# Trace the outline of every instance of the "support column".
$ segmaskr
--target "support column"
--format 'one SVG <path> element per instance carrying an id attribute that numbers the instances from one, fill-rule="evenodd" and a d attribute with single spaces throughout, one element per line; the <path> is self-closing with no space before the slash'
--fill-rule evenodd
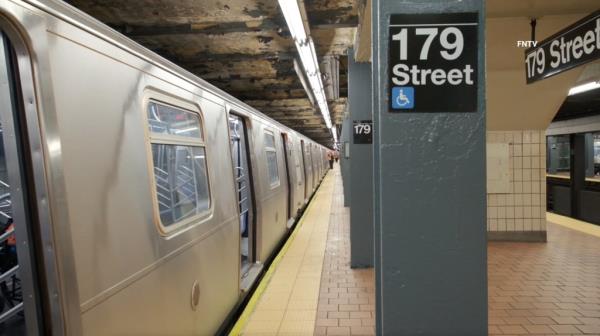
<path id="1" fill-rule="evenodd" d="M 374 198 L 376 301 L 376 330 L 378 335 L 487 335 L 486 190 L 485 117 L 484 0 L 443 1 L 437 0 L 373 0 L 373 37 L 374 147 Z M 442 109 L 427 113 L 390 113 L 388 56 L 390 14 L 427 14 L 476 12 L 479 16 L 477 59 L 477 104 L 471 113 L 450 113 Z M 413 93 L 406 89 L 403 93 L 411 99 Z M 438 96 L 429 96 L 425 99 L 434 100 L 444 98 Z M 413 84 L 416 96 L 421 88 Z"/>
<path id="2" fill-rule="evenodd" d="M 350 182 L 351 186 L 350 223 L 351 268 L 373 267 L 373 198 L 372 143 L 363 143 L 350 138 L 350 155 L 353 159 L 350 169 L 352 178 Z M 354 52 L 351 48 L 348 53 L 348 76 L 349 96 L 350 127 L 356 124 L 372 120 L 373 116 L 371 107 L 372 101 L 371 85 L 372 77 L 370 63 L 357 63 L 354 59 Z"/>
<path id="3" fill-rule="evenodd" d="M 581 219 L 581 193 L 584 188 L 586 173 L 586 159 L 585 155 L 586 149 L 586 135 L 582 133 L 570 134 L 570 145 L 571 149 L 570 160 L 571 204 L 571 217 Z"/>
<path id="4" fill-rule="evenodd" d="M 351 121 L 349 117 L 349 113 L 345 112 L 341 131 L 339 152 L 340 158 L 339 160 L 342 177 L 344 194 L 344 207 L 349 207 L 351 202 L 350 192 L 351 188 L 350 181 L 351 181 L 350 174 L 351 158 L 349 154 L 349 143 L 351 140 L 351 127 L 352 129 Z"/>

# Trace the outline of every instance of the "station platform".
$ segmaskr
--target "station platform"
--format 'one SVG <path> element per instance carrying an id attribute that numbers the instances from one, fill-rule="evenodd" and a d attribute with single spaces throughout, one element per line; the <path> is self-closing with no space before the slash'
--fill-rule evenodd
<path id="1" fill-rule="evenodd" d="M 341 176 L 338 164 L 328 173 L 292 236 L 275 260 L 233 330 L 232 334 L 254 335 L 375 335 L 374 276 L 373 269 L 350 269 L 349 208 L 344 208 Z M 600 335 L 600 235 L 600 227 L 548 213 L 548 243 L 519 243 L 489 242 L 488 251 L 489 335 Z"/>

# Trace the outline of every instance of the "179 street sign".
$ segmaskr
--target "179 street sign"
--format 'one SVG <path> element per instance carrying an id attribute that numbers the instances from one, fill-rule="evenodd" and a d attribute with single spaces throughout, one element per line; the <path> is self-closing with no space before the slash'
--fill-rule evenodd
<path id="1" fill-rule="evenodd" d="M 528 84 L 560 73 L 586 63 L 600 58 L 600 10 L 579 21 L 539 43 L 537 48 L 528 49 L 525 54 L 526 80 Z"/>
<path id="2" fill-rule="evenodd" d="M 477 112 L 478 66 L 478 13 L 450 13 L 448 14 L 394 14 L 390 16 L 389 35 L 389 90 L 388 95 L 390 112 Z"/>

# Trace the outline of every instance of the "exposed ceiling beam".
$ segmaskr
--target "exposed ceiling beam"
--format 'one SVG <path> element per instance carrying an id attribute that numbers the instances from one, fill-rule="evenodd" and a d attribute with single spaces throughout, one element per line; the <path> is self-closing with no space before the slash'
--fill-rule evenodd
<path id="1" fill-rule="evenodd" d="M 282 18 L 273 19 L 269 18 L 256 21 L 236 22 L 214 22 L 166 25 L 141 25 L 119 24 L 110 24 L 112 28 L 130 37 L 145 36 L 193 34 L 203 34 L 216 35 L 221 34 L 265 31 L 274 31 L 284 36 L 289 34 Z M 338 19 L 321 14 L 320 19 L 310 20 L 312 28 L 319 29 L 352 28 L 357 26 L 358 22 L 358 16 L 347 16 L 342 19 Z"/>

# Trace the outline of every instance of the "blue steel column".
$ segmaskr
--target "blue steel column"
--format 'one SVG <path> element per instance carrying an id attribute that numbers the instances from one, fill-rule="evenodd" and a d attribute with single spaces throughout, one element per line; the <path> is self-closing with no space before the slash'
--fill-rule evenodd
<path id="1" fill-rule="evenodd" d="M 373 103 L 375 136 L 373 150 L 376 295 L 376 328 L 378 335 L 487 335 L 487 294 L 485 136 L 485 67 L 484 0 L 373 0 Z M 479 34 L 478 113 L 389 113 L 386 100 L 388 80 L 388 34 L 389 14 L 404 14 L 447 13 L 452 12 L 479 12 Z"/>
<path id="2" fill-rule="evenodd" d="M 357 268 L 372 267 L 374 262 L 373 239 L 373 185 L 372 156 L 373 148 L 371 144 L 355 144 L 351 135 L 350 142 L 350 155 L 353 159 L 350 167 L 352 179 L 350 181 L 351 187 L 350 192 L 351 196 L 350 213 L 350 238 L 351 268 Z M 348 104 L 350 115 L 350 128 L 353 120 L 372 120 L 373 116 L 371 105 L 372 101 L 371 80 L 372 82 L 371 63 L 357 63 L 354 59 L 354 52 L 351 48 L 348 53 Z"/>

